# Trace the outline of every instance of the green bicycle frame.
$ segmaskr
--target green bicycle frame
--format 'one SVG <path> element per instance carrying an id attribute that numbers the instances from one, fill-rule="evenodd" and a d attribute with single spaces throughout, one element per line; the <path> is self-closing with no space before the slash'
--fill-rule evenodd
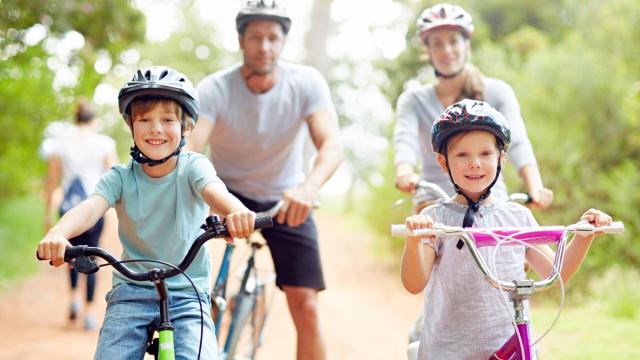
<path id="1" fill-rule="evenodd" d="M 173 335 L 173 329 L 168 329 L 166 330 L 160 330 L 159 333 L 158 360 L 175 360 L 174 346 Z"/>

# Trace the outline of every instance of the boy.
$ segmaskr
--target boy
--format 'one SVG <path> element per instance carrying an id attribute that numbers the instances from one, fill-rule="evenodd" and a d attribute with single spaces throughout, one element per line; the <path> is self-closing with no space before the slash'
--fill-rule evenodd
<path id="1" fill-rule="evenodd" d="M 230 234 L 235 237 L 246 237 L 253 231 L 255 215 L 226 190 L 225 186 L 218 178 L 212 165 L 204 156 L 192 152 L 180 153 L 187 135 L 197 119 L 199 104 L 197 94 L 189 80 L 179 72 L 165 67 L 150 67 L 139 71 L 121 90 L 119 96 L 120 111 L 132 132 L 134 143 L 131 153 L 133 159 L 129 165 L 113 167 L 100 181 L 93 195 L 65 214 L 38 245 L 38 256 L 52 260 L 53 265 L 60 266 L 63 262 L 64 251 L 69 239 L 90 227 L 111 207 L 115 207 L 119 221 L 119 237 L 123 246 L 122 259 L 156 259 L 176 264 L 181 260 L 200 231 L 199 227 L 210 209 L 225 216 Z M 153 323 L 158 321 L 156 293 L 152 283 L 139 283 L 129 280 L 114 271 L 113 288 L 106 296 L 107 308 L 94 359 L 143 359 L 148 330 Z M 192 291 L 186 277 L 180 276 L 168 279 L 170 312 L 175 331 L 176 359 L 193 359 L 197 357 L 200 337 L 200 309 L 198 296 Z M 210 269 L 208 252 L 206 248 L 196 258 L 186 273 L 194 282 L 200 293 L 200 298 L 209 301 Z M 210 316 L 206 313 L 201 359 L 217 358 L 216 341 Z M 135 262 L 127 264 L 133 271 L 148 271 L 148 267 L 156 265 Z"/>

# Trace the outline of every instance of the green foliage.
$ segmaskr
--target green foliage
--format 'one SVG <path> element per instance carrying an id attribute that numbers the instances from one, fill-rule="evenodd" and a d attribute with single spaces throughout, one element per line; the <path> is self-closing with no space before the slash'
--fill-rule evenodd
<path id="1" fill-rule="evenodd" d="M 4 203 L 0 210 L 0 251 L 3 259 L 0 263 L 0 286 L 4 286 L 10 282 L 25 276 L 34 271 L 36 267 L 35 254 L 37 242 L 41 239 L 43 228 L 42 220 L 44 216 L 44 209 L 42 200 L 36 195 L 32 195 L 22 198 L 17 198 Z"/>
<path id="2" fill-rule="evenodd" d="M 93 69 L 99 53 L 106 53 L 111 59 L 117 59 L 120 53 L 132 42 L 142 39 L 144 32 L 144 16 L 126 0 L 104 0 L 76 2 L 60 0 L 54 1 L 30 1 L 14 0 L 2 2 L 0 8 L 0 107 L 4 110 L 0 114 L 0 125 L 4 130 L 0 136 L 0 140 L 3 145 L 0 149 L 0 202 L 12 196 L 18 196 L 33 187 L 33 182 L 43 173 L 44 165 L 37 157 L 37 149 L 40 143 L 43 130 L 49 122 L 70 117 L 71 105 L 78 94 L 91 98 L 95 87 L 104 76 Z M 74 50 L 68 55 L 61 55 L 57 44 L 72 31 L 82 34 L 84 45 L 81 49 Z M 60 69 L 66 69 L 77 75 L 77 83 L 73 85 L 55 85 L 56 79 L 69 80 L 73 75 L 64 74 Z M 38 41 L 28 41 L 29 30 L 37 25 L 43 32 L 43 38 Z"/>

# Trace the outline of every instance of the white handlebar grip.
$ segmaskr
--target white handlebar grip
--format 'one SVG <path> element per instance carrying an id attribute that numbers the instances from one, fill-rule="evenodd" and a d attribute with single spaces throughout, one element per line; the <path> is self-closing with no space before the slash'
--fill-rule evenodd
<path id="1" fill-rule="evenodd" d="M 624 228 L 624 223 L 620 221 L 615 221 L 617 222 L 612 222 L 611 225 L 601 227 L 597 227 L 596 230 L 605 232 L 606 233 L 623 233 L 625 229 Z"/>
<path id="2" fill-rule="evenodd" d="M 407 229 L 406 225 L 402 224 L 392 224 L 391 227 L 391 235 L 394 236 L 407 236 L 411 235 L 411 231 Z"/>

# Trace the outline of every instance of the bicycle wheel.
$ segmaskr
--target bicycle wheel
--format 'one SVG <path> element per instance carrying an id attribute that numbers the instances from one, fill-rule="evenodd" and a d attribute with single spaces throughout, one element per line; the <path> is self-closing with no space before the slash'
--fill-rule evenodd
<path id="1" fill-rule="evenodd" d="M 229 360 L 242 359 L 251 359 L 253 356 L 253 327 L 249 320 L 253 318 L 256 301 L 256 296 L 252 293 L 241 292 L 234 297 L 234 308 L 224 350 L 225 354 L 225 359 Z"/>

